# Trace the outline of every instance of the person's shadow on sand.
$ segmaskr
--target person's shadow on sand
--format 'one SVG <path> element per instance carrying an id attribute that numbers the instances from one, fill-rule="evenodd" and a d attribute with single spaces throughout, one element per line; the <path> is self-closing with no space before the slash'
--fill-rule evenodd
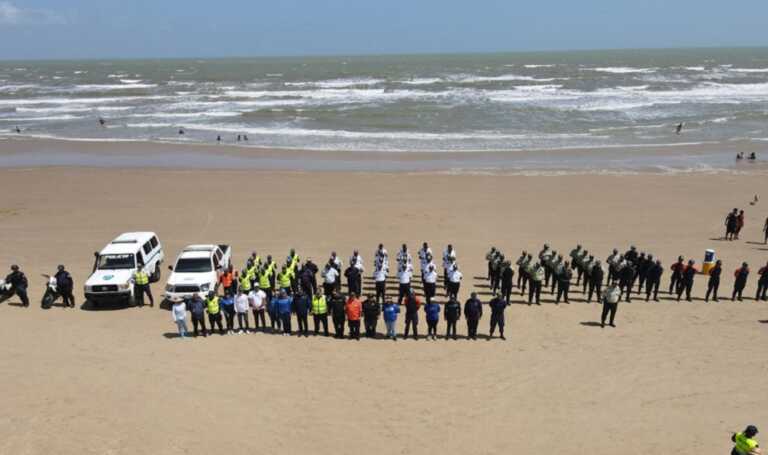
<path id="1" fill-rule="evenodd" d="M 584 321 L 579 323 L 583 326 L 592 327 L 601 327 L 601 323 L 593 321 Z"/>

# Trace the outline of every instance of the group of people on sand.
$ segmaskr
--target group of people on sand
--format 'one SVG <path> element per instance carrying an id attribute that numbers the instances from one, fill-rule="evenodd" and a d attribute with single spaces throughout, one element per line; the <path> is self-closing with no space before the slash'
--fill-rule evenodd
<path id="1" fill-rule="evenodd" d="M 739 239 L 739 235 L 744 226 L 745 215 L 744 210 L 740 210 L 735 208 L 726 215 L 724 223 L 726 229 L 724 238 L 730 241 Z M 766 226 L 768 226 L 768 218 L 766 221 Z M 766 238 L 768 239 L 768 234 L 766 234 Z"/>

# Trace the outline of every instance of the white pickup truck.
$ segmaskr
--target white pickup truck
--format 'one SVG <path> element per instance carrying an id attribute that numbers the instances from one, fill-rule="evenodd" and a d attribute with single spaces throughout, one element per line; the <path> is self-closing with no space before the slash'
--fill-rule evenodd
<path id="1" fill-rule="evenodd" d="M 219 272 L 228 268 L 231 263 L 231 249 L 229 245 L 189 245 L 182 250 L 177 259 L 175 266 L 168 266 L 172 272 L 167 282 L 164 298 L 172 302 L 179 301 L 190 297 L 197 292 L 206 293 L 216 290 L 218 282 Z"/>
<path id="2" fill-rule="evenodd" d="M 150 277 L 150 282 L 155 282 L 159 280 L 164 255 L 162 247 L 156 234 L 152 232 L 131 232 L 122 234 L 109 243 L 99 252 L 95 253 L 95 261 L 92 275 L 87 280 L 84 287 L 85 299 L 95 305 L 106 302 L 122 301 L 129 302 L 133 299 L 134 287 L 132 277 L 140 266 Z"/>

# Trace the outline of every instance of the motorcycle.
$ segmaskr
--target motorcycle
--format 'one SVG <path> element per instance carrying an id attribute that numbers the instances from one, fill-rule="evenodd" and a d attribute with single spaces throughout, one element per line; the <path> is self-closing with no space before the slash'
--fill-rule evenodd
<path id="1" fill-rule="evenodd" d="M 6 282 L 4 279 L 0 279 L 0 303 L 4 302 L 4 301 L 13 296 L 14 292 L 11 284 Z"/>
<path id="2" fill-rule="evenodd" d="M 43 274 L 42 276 L 47 279 L 46 290 L 42 298 L 41 303 L 41 308 L 46 309 L 50 309 L 55 301 L 60 297 L 60 295 L 57 289 L 57 282 L 55 277 Z"/>

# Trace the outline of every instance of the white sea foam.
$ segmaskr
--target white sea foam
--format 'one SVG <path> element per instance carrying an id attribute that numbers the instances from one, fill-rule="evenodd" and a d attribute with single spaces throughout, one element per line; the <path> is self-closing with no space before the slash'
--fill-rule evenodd
<path id="1" fill-rule="evenodd" d="M 506 75 L 492 76 L 462 75 L 453 75 L 448 78 L 454 82 L 465 83 L 500 82 L 509 81 L 538 81 L 543 82 L 554 81 L 554 78 L 538 78 L 530 76 L 513 74 L 504 74 Z"/>
<path id="2" fill-rule="evenodd" d="M 141 83 L 143 81 L 140 79 L 120 79 L 120 82 L 124 84 L 135 85 L 137 85 Z M 153 86 L 157 86 L 155 85 L 153 84 Z"/>
<path id="3" fill-rule="evenodd" d="M 557 65 L 553 64 L 527 64 L 523 66 L 526 68 L 549 68 L 554 67 Z"/>
<path id="4" fill-rule="evenodd" d="M 354 78 L 352 79 L 339 79 L 319 81 L 287 82 L 283 85 L 290 87 L 309 87 L 332 88 L 343 88 L 354 87 L 371 86 L 380 84 L 386 82 L 384 79 L 374 78 Z"/>
<path id="5" fill-rule="evenodd" d="M 730 68 L 729 71 L 733 72 L 742 73 L 768 73 L 768 68 Z"/>
<path id="6" fill-rule="evenodd" d="M 646 73 L 652 73 L 657 71 L 657 68 L 646 68 L 624 67 L 599 67 L 595 68 L 582 68 L 585 70 L 591 70 L 601 72 L 616 74 Z"/>
<path id="7" fill-rule="evenodd" d="M 121 84 L 80 84 L 75 86 L 72 90 L 75 91 L 80 91 L 84 92 L 89 91 L 108 91 L 115 90 L 138 89 L 144 89 L 157 87 L 157 84 L 126 83 Z"/>

